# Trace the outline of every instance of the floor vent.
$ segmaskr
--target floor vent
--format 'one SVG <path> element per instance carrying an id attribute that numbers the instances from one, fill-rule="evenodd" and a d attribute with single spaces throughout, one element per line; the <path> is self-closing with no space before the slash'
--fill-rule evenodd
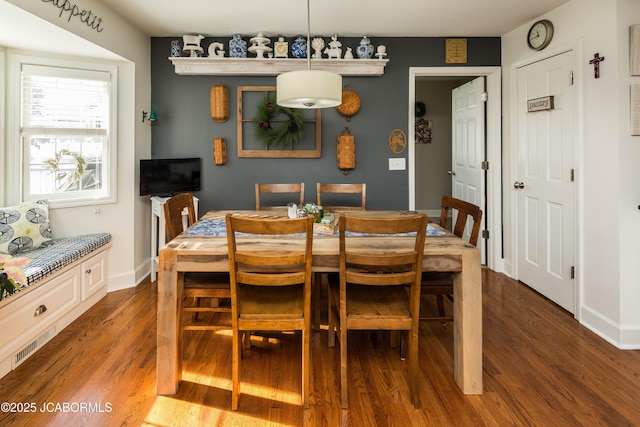
<path id="1" fill-rule="evenodd" d="M 26 345 L 23 349 L 17 352 L 14 357 L 14 364 L 13 368 L 15 368 L 31 354 L 37 350 L 54 336 L 56 332 L 56 326 L 54 325 L 51 327 L 38 337 L 30 343 Z"/>

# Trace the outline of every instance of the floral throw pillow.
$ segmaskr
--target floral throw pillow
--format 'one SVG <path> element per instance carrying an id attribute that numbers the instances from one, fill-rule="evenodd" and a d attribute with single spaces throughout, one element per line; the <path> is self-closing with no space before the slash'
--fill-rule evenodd
<path id="1" fill-rule="evenodd" d="M 46 201 L 24 203 L 15 206 L 0 208 L 0 252 L 12 255 L 19 252 L 38 248 L 52 239 L 52 235 L 49 220 L 48 205 Z"/>

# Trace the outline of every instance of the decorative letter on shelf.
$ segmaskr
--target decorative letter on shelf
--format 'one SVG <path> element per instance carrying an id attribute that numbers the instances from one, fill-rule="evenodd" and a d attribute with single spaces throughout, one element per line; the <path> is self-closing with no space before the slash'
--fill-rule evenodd
<path id="1" fill-rule="evenodd" d="M 284 109 L 272 116 L 270 112 L 272 108 L 279 109 L 275 104 L 276 94 L 276 86 L 238 86 L 237 91 L 237 120 L 238 158 L 321 158 L 321 114 L 320 109 L 310 110 L 296 110 L 294 114 L 287 115 Z M 268 146 L 260 139 L 265 137 L 267 129 L 278 130 L 277 134 L 294 132 L 291 128 L 295 127 L 298 123 L 302 124 L 302 136 L 293 143 L 282 147 L 275 143 Z M 256 118 L 261 111 L 269 116 L 267 120 Z M 269 103 L 268 107 L 259 103 Z M 277 137 L 282 141 L 288 138 Z"/>

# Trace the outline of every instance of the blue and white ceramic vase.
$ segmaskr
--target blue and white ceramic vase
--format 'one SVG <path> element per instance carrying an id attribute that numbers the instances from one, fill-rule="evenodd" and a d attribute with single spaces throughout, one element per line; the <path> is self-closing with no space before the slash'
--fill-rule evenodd
<path id="1" fill-rule="evenodd" d="M 229 42 L 229 58 L 247 58 L 247 43 L 241 38 L 240 34 L 234 34 L 232 39 Z"/>
<path id="2" fill-rule="evenodd" d="M 306 39 L 299 35 L 292 44 L 291 50 L 293 58 L 307 58 L 307 43 Z"/>
<path id="3" fill-rule="evenodd" d="M 371 59 L 374 52 L 374 48 L 367 36 L 364 36 L 360 42 L 359 46 L 357 47 L 356 51 L 358 58 L 363 59 Z"/>
<path id="4" fill-rule="evenodd" d="M 172 40 L 171 43 L 171 57 L 178 57 L 182 56 L 182 49 L 180 45 L 180 41 L 178 40 Z"/>

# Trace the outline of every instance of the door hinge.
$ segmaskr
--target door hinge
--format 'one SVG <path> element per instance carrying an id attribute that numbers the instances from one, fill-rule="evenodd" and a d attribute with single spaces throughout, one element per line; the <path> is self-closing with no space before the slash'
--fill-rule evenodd
<path id="1" fill-rule="evenodd" d="M 484 170 L 488 170 L 489 168 L 489 162 L 487 161 L 482 161 L 481 164 L 481 169 Z"/>
<path id="2" fill-rule="evenodd" d="M 575 279 L 575 267 L 573 266 L 571 266 L 570 277 L 571 279 Z"/>
<path id="3" fill-rule="evenodd" d="M 486 102 L 488 101 L 488 92 L 483 92 L 481 95 L 481 101 Z"/>
<path id="4" fill-rule="evenodd" d="M 489 230 L 485 229 L 486 230 L 482 230 L 482 238 L 487 239 L 489 239 L 489 234 L 490 236 Z"/>
<path id="5" fill-rule="evenodd" d="M 572 85 L 574 84 L 574 75 L 573 71 L 570 71 L 569 76 L 569 84 Z"/>
<path id="6" fill-rule="evenodd" d="M 572 169 L 571 168 L 570 175 L 571 182 L 574 182 L 575 180 L 575 171 L 576 170 Z"/>

